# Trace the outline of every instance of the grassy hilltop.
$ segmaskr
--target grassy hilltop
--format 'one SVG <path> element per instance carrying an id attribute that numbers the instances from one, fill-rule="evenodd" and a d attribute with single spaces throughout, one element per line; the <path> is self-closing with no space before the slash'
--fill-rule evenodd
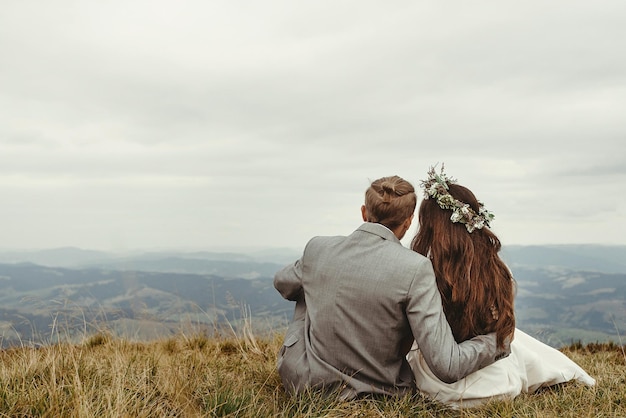
<path id="1" fill-rule="evenodd" d="M 275 366 L 276 354 L 282 342 L 282 334 L 275 334 L 257 338 L 244 330 L 229 336 L 209 337 L 202 335 L 183 335 L 155 341 L 138 343 L 110 337 L 105 333 L 88 336 L 80 343 L 61 343 L 38 348 L 22 347 L 0 351 L 0 417 L 7 417 L 206 417 L 226 416 L 237 417 L 532 417 L 626 417 L 626 357 L 622 347 L 611 344 L 572 345 L 561 350 L 584 368 L 599 382 L 595 388 L 589 388 L 577 383 L 570 383 L 544 390 L 532 395 L 523 395 L 511 401 L 496 401 L 476 409 L 451 410 L 418 395 L 396 399 L 364 400 L 343 403 L 312 394 L 291 398 L 284 393 Z"/>

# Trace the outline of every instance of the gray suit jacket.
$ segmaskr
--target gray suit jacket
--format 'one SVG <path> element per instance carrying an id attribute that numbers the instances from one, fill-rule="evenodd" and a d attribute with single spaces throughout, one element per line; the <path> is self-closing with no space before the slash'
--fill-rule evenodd
<path id="1" fill-rule="evenodd" d="M 313 388 L 337 390 L 342 398 L 350 399 L 361 394 L 402 394 L 415 389 L 414 378 L 406 357 L 414 341 L 418 344 L 431 370 L 444 382 L 453 382 L 507 354 L 510 350 L 498 352 L 494 333 L 457 344 L 444 314 L 431 263 L 428 259 L 404 247 L 389 229 L 377 223 L 365 223 L 348 237 L 315 237 L 309 241 L 300 260 L 276 273 L 273 284 L 285 299 L 296 301 L 294 319 L 288 329 L 278 359 L 278 370 L 285 388 L 293 393 Z"/>

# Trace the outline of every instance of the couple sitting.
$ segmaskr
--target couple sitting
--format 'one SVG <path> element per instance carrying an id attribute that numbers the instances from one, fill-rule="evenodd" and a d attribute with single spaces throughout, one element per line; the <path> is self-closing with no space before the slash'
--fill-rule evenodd
<path id="1" fill-rule="evenodd" d="M 314 389 L 334 391 L 344 400 L 372 394 L 400 395 L 417 390 L 452 406 L 477 404 L 494 397 L 511 397 L 545 386 L 576 379 L 590 385 L 595 384 L 595 380 L 562 353 L 515 329 L 514 308 L 515 284 L 511 272 L 499 257 L 500 241 L 488 228 L 493 217 L 471 191 L 444 175 L 443 165 L 439 174 L 431 167 L 428 179 L 422 182 L 424 197 L 419 210 L 419 229 L 411 244 L 412 250 L 403 247 L 400 241 L 411 225 L 417 200 L 413 185 L 397 176 L 382 178 L 373 182 L 366 191 L 362 214 L 365 223 L 349 236 L 315 237 L 308 242 L 301 258 L 275 275 L 274 284 L 283 297 L 296 302 L 294 318 L 288 329 L 278 359 L 278 371 L 286 389 L 293 393 Z"/>

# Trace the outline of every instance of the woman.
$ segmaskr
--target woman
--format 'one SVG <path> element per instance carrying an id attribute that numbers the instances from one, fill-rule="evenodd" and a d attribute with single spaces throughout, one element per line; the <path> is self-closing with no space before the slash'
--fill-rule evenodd
<path id="1" fill-rule="evenodd" d="M 446 316 L 458 343 L 478 335 L 495 332 L 500 346 L 511 340 L 511 355 L 452 384 L 443 383 L 431 372 L 416 345 L 407 356 L 415 375 L 418 388 L 424 393 L 439 401 L 455 406 L 474 406 L 493 398 L 512 398 L 523 392 L 532 392 L 540 387 L 552 385 L 575 379 L 592 386 L 596 382 L 581 368 L 562 353 L 546 345 L 515 328 L 514 307 L 515 282 L 510 271 L 498 255 L 502 244 L 488 226 L 494 217 L 476 198 L 472 192 L 444 174 L 442 165 L 439 175 L 431 166 L 428 179 L 421 182 L 425 194 L 419 210 L 419 229 L 411 244 L 413 250 L 431 259 Z"/>

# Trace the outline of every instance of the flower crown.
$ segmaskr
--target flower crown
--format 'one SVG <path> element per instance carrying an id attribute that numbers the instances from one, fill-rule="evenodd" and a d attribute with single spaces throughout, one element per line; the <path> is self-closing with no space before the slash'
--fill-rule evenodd
<path id="1" fill-rule="evenodd" d="M 435 198 L 441 209 L 448 210 L 453 210 L 450 219 L 453 223 L 463 223 L 470 234 L 474 229 L 482 229 L 485 225 L 489 227 L 489 223 L 493 220 L 495 216 L 484 208 L 483 203 L 479 201 L 479 211 L 477 214 L 468 204 L 455 199 L 449 192 L 449 184 L 454 184 L 457 182 L 455 178 L 450 178 L 443 172 L 444 168 L 443 163 L 439 174 L 435 173 L 435 168 L 431 167 L 428 172 L 428 179 L 421 182 L 421 187 L 424 188 L 424 199 Z"/>

